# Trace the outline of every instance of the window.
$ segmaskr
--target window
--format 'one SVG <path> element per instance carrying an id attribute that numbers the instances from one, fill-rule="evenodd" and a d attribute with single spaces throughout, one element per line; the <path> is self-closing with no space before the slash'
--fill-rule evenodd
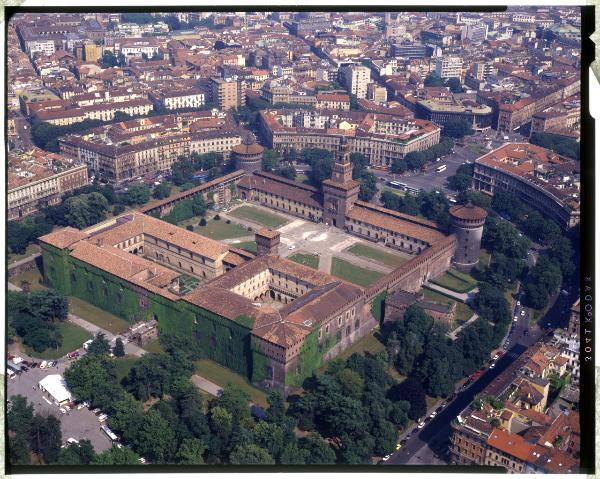
<path id="1" fill-rule="evenodd" d="M 358 318 L 355 322 L 355 330 L 358 330 L 360 326 L 360 321 Z"/>

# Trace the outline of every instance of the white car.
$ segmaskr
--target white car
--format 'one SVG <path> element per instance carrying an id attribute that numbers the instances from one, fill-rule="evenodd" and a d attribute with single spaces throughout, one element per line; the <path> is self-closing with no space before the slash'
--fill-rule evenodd
<path id="1" fill-rule="evenodd" d="M 424 422 L 420 422 L 421 423 L 418 423 L 417 427 L 419 428 L 417 429 L 422 429 L 425 425 L 425 423 Z"/>
<path id="2" fill-rule="evenodd" d="M 383 457 L 382 460 L 385 461 L 389 460 L 391 456 L 392 455 L 387 455 Z"/>
<path id="3" fill-rule="evenodd" d="M 79 444 L 79 441 L 74 438 L 71 437 L 67 439 L 67 443 L 70 444 Z"/>
<path id="4" fill-rule="evenodd" d="M 287 248 L 290 250 L 294 250 L 296 247 L 295 245 L 291 245 Z"/>
<path id="5" fill-rule="evenodd" d="M 521 310 L 521 316 L 525 316 L 526 312 L 525 310 Z"/>
<path id="6" fill-rule="evenodd" d="M 104 422 L 108 417 L 108 415 L 106 414 L 102 414 L 98 416 L 98 421 L 100 422 Z"/>
<path id="7" fill-rule="evenodd" d="M 67 412 L 68 411 L 64 408 L 60 408 L 60 412 L 63 414 L 66 414 Z"/>
<path id="8" fill-rule="evenodd" d="M 513 320 L 515 323 L 518 319 L 518 316 L 514 316 Z"/>
<path id="9" fill-rule="evenodd" d="M 77 410 L 80 410 L 86 407 L 85 404 L 86 403 L 81 403 L 77 406 Z"/>
<path id="10" fill-rule="evenodd" d="M 520 301 L 517 301 L 516 305 L 519 306 L 521 305 Z"/>
<path id="11" fill-rule="evenodd" d="M 44 360 L 43 362 L 42 360 L 42 362 L 39 367 L 41 368 L 39 369 L 45 369 L 47 367 L 48 363 L 48 362 Z"/>
<path id="12" fill-rule="evenodd" d="M 433 411 L 430 415 L 429 417 L 432 419 L 437 415 L 437 412 L 435 411 Z"/>
<path id="13" fill-rule="evenodd" d="M 496 368 L 495 367 L 496 363 L 495 362 L 491 364 L 489 368 L 490 369 Z"/>

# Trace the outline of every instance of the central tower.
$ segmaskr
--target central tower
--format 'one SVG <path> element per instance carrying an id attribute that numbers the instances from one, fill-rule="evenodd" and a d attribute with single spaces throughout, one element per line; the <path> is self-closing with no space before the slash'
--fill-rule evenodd
<path id="1" fill-rule="evenodd" d="M 350 161 L 349 146 L 346 137 L 342 137 L 335 164 L 332 169 L 332 174 L 331 179 L 323 181 L 322 185 L 324 201 L 324 209 L 323 218 L 326 223 L 342 229 L 345 227 L 345 221 L 346 215 L 352 208 L 358 197 L 360 186 L 358 182 L 352 179 L 352 175 L 353 167 Z"/>

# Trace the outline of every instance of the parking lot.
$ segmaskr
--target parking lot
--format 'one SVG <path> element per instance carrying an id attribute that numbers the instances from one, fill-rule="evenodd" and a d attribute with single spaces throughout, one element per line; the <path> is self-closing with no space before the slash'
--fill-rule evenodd
<path id="1" fill-rule="evenodd" d="M 21 395 L 25 397 L 33 404 L 35 412 L 43 416 L 51 414 L 57 417 L 61 422 L 61 431 L 64 444 L 71 437 L 77 440 L 86 439 L 90 440 L 96 452 L 100 452 L 111 447 L 111 441 L 100 428 L 101 423 L 98 422 L 98 418 L 87 408 L 69 410 L 64 414 L 60 412 L 60 408 L 49 399 L 44 392 L 39 389 L 38 382 L 50 374 L 62 374 L 72 361 L 60 358 L 57 362 L 56 367 L 42 369 L 38 368 L 30 368 L 12 379 L 7 379 L 7 396 L 9 400 L 12 395 Z M 27 355 L 19 354 L 24 360 L 33 361 Z"/>

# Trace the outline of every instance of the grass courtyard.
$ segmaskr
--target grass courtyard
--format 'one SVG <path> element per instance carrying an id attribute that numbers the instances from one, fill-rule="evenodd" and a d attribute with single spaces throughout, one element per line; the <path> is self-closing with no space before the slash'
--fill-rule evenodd
<path id="1" fill-rule="evenodd" d="M 143 349 L 151 353 L 164 353 L 165 351 L 160 342 L 159 339 L 155 339 L 144 346 Z"/>
<path id="2" fill-rule="evenodd" d="M 277 228 L 287 223 L 288 222 L 285 217 L 272 213 L 266 211 L 250 205 L 243 205 L 230 212 L 229 215 L 240 219 L 251 221 L 270 228 Z"/>
<path id="3" fill-rule="evenodd" d="M 74 324 L 67 322 L 62 322 L 57 325 L 57 329 L 61 332 L 63 337 L 62 344 L 58 349 L 47 349 L 41 352 L 37 352 L 25 345 L 22 345 L 24 351 L 31 357 L 45 360 L 52 359 L 57 359 L 76 349 L 80 348 L 85 341 L 92 338 L 92 336 L 89 332 Z"/>
<path id="4" fill-rule="evenodd" d="M 476 287 L 478 283 L 472 276 L 461 272 L 453 268 L 451 268 L 441 276 L 431 281 L 433 283 L 459 293 L 465 293 L 470 291 Z"/>
<path id="5" fill-rule="evenodd" d="M 247 393 L 250 397 L 251 402 L 259 406 L 264 408 L 268 407 L 267 398 L 267 394 L 259 389 L 251 385 L 249 381 L 240 375 L 208 359 L 204 359 L 194 362 L 195 368 L 195 373 L 204 378 L 222 387 L 224 387 L 230 383 Z"/>
<path id="6" fill-rule="evenodd" d="M 363 268 L 356 266 L 349 262 L 339 258 L 332 257 L 331 272 L 332 275 L 364 287 L 368 286 L 381 278 L 384 274 L 376 271 Z"/>
<path id="7" fill-rule="evenodd" d="M 116 378 L 119 383 L 125 376 L 127 376 L 129 372 L 139 358 L 133 355 L 126 355 L 120 358 L 115 358 L 115 368 Z"/>
<path id="8" fill-rule="evenodd" d="M 287 258 L 300 264 L 310 267 L 314 269 L 318 269 L 319 263 L 319 257 L 311 254 L 297 253 Z"/>
<path id="9" fill-rule="evenodd" d="M 100 309 L 95 306 L 76 297 L 70 296 L 69 298 L 69 311 L 73 314 L 82 318 L 83 319 L 115 334 L 121 334 L 125 332 L 131 324 L 128 322 L 110 313 Z"/>
<path id="10" fill-rule="evenodd" d="M 28 283 L 30 291 L 36 291 L 48 289 L 47 287 L 42 284 L 42 276 L 40 270 L 37 268 L 35 268 L 19 275 L 11 277 L 8 281 L 13 284 L 19 287 L 23 287 L 23 283 Z"/>
<path id="11" fill-rule="evenodd" d="M 252 235 L 253 233 L 247 230 L 247 228 L 232 222 L 228 224 L 224 219 L 218 220 L 209 219 L 206 226 L 199 226 L 200 217 L 196 217 L 192 219 L 182 222 L 180 226 L 185 227 L 191 224 L 194 226 L 194 232 L 212 239 L 217 240 L 229 239 L 242 237 Z"/>
<path id="12" fill-rule="evenodd" d="M 257 251 L 257 245 L 255 241 L 243 241 L 245 242 L 233 243 L 232 242 L 231 246 L 241 249 L 243 249 L 252 253 L 256 253 Z"/>
<path id="13" fill-rule="evenodd" d="M 354 255 L 367 258 L 395 268 L 408 261 L 408 259 L 397 255 L 380 250 L 380 249 L 369 246 L 362 243 L 356 243 L 347 249 L 346 251 Z"/>

